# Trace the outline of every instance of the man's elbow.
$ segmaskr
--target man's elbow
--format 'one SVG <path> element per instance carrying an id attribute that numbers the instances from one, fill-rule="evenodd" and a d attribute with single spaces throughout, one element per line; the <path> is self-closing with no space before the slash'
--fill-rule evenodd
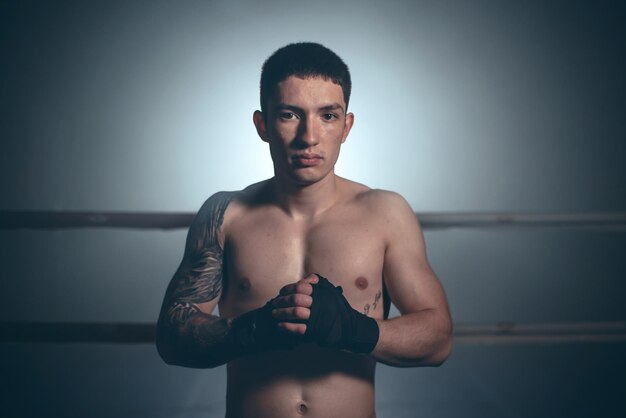
<path id="1" fill-rule="evenodd" d="M 451 333 L 443 338 L 439 345 L 435 351 L 430 357 L 428 361 L 428 365 L 432 367 L 438 367 L 442 365 L 449 357 L 452 351 L 452 338 Z"/>
<path id="2" fill-rule="evenodd" d="M 169 365 L 177 365 L 174 345 L 172 340 L 172 336 L 170 332 L 166 332 L 161 326 L 157 326 L 156 333 L 155 343 L 157 351 L 159 355 L 164 362 Z"/>
<path id="3" fill-rule="evenodd" d="M 200 369 L 214 368 L 222 365 L 226 362 L 210 350 L 201 350 L 193 349 L 183 342 L 184 339 L 177 338 L 169 332 L 157 329 L 156 342 L 157 351 L 162 360 L 168 365 L 192 368 L 202 368 Z"/>
<path id="4" fill-rule="evenodd" d="M 177 361 L 175 360 L 175 356 L 173 355 L 171 351 L 165 349 L 161 346 L 157 345 L 157 351 L 159 355 L 165 364 L 170 365 L 178 365 Z"/>
<path id="5" fill-rule="evenodd" d="M 215 360 L 214 362 L 210 356 L 203 356 L 201 357 L 196 354 L 183 352 L 174 348 L 157 345 L 157 350 L 162 360 L 168 365 L 190 368 L 203 369 L 214 368 L 223 364 Z"/>
<path id="6" fill-rule="evenodd" d="M 445 327 L 444 325 L 438 334 L 432 351 L 425 361 L 427 366 L 438 367 L 442 365 L 449 357 L 451 355 L 453 343 L 452 332 L 452 326 L 450 321 L 446 321 Z"/>
<path id="7" fill-rule="evenodd" d="M 162 360 L 168 365 L 183 366 L 185 356 L 181 346 L 181 339 L 176 330 L 169 327 L 162 323 L 158 323 L 156 331 L 156 336 L 155 340 L 157 351 Z"/>

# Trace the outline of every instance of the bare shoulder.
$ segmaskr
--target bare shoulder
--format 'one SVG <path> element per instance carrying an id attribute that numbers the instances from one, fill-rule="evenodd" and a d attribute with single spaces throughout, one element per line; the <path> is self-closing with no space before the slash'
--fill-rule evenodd
<path id="1" fill-rule="evenodd" d="M 196 217 L 196 222 L 198 222 L 209 225 L 216 222 L 221 224 L 227 209 L 231 206 L 231 202 L 235 201 L 242 191 L 219 191 L 210 196 L 201 207 Z"/>
<path id="2" fill-rule="evenodd" d="M 219 191 L 207 198 L 197 213 L 190 229 L 188 244 L 191 244 L 189 248 L 200 248 L 217 244 L 222 248 L 228 234 L 229 226 L 245 213 L 250 207 L 262 204 L 263 201 L 268 199 L 268 192 L 271 188 L 268 180 L 247 186 L 244 190 L 226 191 Z"/>
<path id="3" fill-rule="evenodd" d="M 263 201 L 268 199 L 268 193 L 271 188 L 268 180 L 247 186 L 244 190 L 230 191 L 220 191 L 215 193 L 206 200 L 199 212 L 200 217 L 209 222 L 218 218 L 223 217 L 225 223 L 247 207 L 261 204 Z"/>
<path id="4" fill-rule="evenodd" d="M 385 218 L 405 215 L 415 216 L 410 206 L 404 197 L 397 192 L 381 189 L 372 189 L 365 186 L 355 195 L 355 200 L 360 204 L 365 206 L 377 215 Z"/>
<path id="5" fill-rule="evenodd" d="M 223 237 L 222 224 L 223 226 L 226 211 L 232 201 L 239 192 L 225 191 L 220 191 L 208 197 L 198 211 L 190 227 L 187 240 L 187 251 L 194 252 L 210 246 L 223 244 Z"/>
<path id="6" fill-rule="evenodd" d="M 403 196 L 396 192 L 382 189 L 370 189 L 365 193 L 361 197 L 367 200 L 368 204 L 372 205 L 376 208 L 386 209 L 394 207 L 403 207 L 408 206 L 408 203 Z"/>
<path id="7" fill-rule="evenodd" d="M 218 237 L 220 245 L 223 245 L 229 234 L 229 227 L 241 219 L 244 219 L 251 209 L 262 206 L 271 201 L 272 188 L 269 180 L 265 180 L 251 185 L 241 190 L 231 191 L 219 191 L 208 198 L 201 207 L 192 225 L 192 230 L 195 223 L 197 231 L 210 231 L 209 236 Z"/>
<path id="8" fill-rule="evenodd" d="M 354 213 L 361 213 L 368 218 L 368 222 L 376 224 L 380 227 L 383 234 L 390 239 L 394 239 L 391 235 L 398 234 L 402 234 L 408 232 L 415 233 L 420 230 L 419 224 L 412 208 L 403 196 L 396 192 L 382 189 L 373 189 L 361 184 L 347 180 L 342 179 L 342 185 L 348 200 L 353 206 Z"/>

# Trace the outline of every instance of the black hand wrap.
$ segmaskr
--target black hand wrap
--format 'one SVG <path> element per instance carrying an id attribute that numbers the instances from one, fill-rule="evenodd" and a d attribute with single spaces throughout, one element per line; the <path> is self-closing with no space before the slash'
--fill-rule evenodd
<path id="1" fill-rule="evenodd" d="M 313 290 L 312 297 L 313 301 L 310 309 L 311 313 L 307 325 L 305 337 L 321 346 L 344 349 L 357 353 L 370 353 L 377 344 L 379 336 L 379 327 L 375 320 L 353 309 L 343 295 L 343 289 L 335 286 L 322 276 L 318 275 L 320 281 L 316 284 L 312 284 Z"/>
<path id="2" fill-rule="evenodd" d="M 280 330 L 277 326 L 277 322 L 272 316 L 272 301 L 270 301 L 261 308 L 248 312 L 234 319 L 232 325 L 229 335 L 231 346 L 239 355 L 244 354 L 251 354 L 264 351 L 273 350 L 288 350 L 293 348 L 298 342 L 298 336 Z"/>

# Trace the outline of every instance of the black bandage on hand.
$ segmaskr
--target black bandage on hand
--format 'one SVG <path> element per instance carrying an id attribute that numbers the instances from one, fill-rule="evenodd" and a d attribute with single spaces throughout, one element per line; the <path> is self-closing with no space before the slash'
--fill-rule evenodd
<path id="1" fill-rule="evenodd" d="M 262 307 L 244 314 L 232 320 L 232 327 L 229 333 L 229 339 L 232 343 L 231 347 L 239 354 L 250 354 L 272 350 L 291 350 L 301 340 L 300 336 L 283 331 L 277 327 L 278 321 L 272 317 L 272 301 L 269 301 Z"/>
<path id="2" fill-rule="evenodd" d="M 307 322 L 307 328 L 305 334 L 306 338 L 317 343 L 321 346 L 348 350 L 357 353 L 371 353 L 379 340 L 379 327 L 375 320 L 353 309 L 343 295 L 343 289 L 335 286 L 319 274 L 319 283 L 311 284 L 313 288 L 311 311 L 310 317 Z"/>

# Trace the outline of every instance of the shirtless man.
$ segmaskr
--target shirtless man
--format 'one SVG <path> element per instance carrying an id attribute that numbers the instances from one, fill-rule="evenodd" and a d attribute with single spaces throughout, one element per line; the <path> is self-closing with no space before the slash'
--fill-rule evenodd
<path id="1" fill-rule="evenodd" d="M 166 292 L 157 328 L 157 347 L 165 363 L 198 368 L 214 367 L 227 363 L 227 417 L 283 417 L 358 418 L 375 417 L 374 386 L 376 361 L 400 367 L 441 365 L 451 351 L 451 322 L 444 290 L 427 261 L 422 233 L 413 211 L 402 197 L 392 192 L 373 189 L 337 176 L 333 170 L 341 148 L 354 122 L 354 115 L 347 110 L 351 86 L 348 69 L 340 58 L 322 45 L 301 42 L 279 49 L 264 64 L 261 79 L 261 111 L 255 111 L 253 119 L 260 138 L 269 144 L 275 176 L 237 192 L 219 192 L 208 199 L 199 211 L 189 231 L 184 257 Z M 402 315 L 388 320 L 389 300 Z M 212 315 L 218 305 L 219 316 Z"/>

